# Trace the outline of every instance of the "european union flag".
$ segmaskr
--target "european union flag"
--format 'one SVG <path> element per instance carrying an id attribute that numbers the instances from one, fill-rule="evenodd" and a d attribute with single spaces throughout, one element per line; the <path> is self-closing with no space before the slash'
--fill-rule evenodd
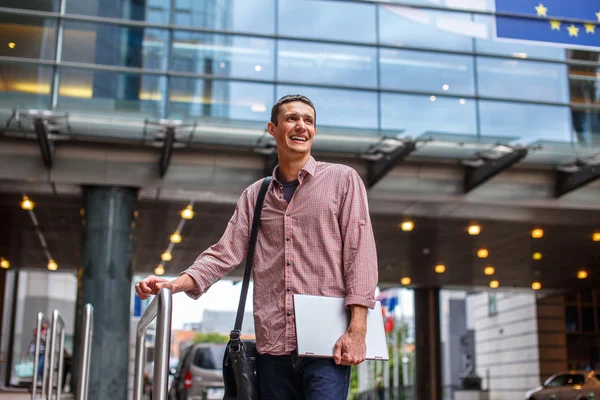
<path id="1" fill-rule="evenodd" d="M 506 16 L 500 15 L 496 16 L 496 37 L 505 38 L 538 41 L 578 46 L 585 46 L 600 47 L 600 2 L 589 0 L 495 0 L 496 12 L 534 18 L 521 18 L 517 16 Z"/>

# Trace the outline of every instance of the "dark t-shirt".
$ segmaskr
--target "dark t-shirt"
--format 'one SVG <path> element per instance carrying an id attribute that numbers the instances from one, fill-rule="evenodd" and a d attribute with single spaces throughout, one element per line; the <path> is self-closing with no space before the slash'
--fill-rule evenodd
<path id="1" fill-rule="evenodd" d="M 287 182 L 282 182 L 283 189 L 284 195 L 284 199 L 285 199 L 287 203 L 289 203 L 299 183 L 298 179 L 293 181 Z"/>

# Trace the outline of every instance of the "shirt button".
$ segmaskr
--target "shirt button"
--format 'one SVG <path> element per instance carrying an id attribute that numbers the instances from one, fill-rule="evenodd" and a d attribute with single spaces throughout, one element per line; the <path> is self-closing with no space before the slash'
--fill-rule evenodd
<path id="1" fill-rule="evenodd" d="M 287 266 L 290 266 L 291 264 L 290 260 L 289 262 L 288 260 L 286 263 Z"/>
<path id="2" fill-rule="evenodd" d="M 291 316 L 291 312 L 288 311 L 287 314 L 288 317 Z"/>
<path id="3" fill-rule="evenodd" d="M 288 212 L 287 211 L 285 215 L 287 216 L 290 216 L 290 213 Z"/>
<path id="4" fill-rule="evenodd" d="M 290 241 L 290 237 L 286 237 L 286 241 Z"/>
<path id="5" fill-rule="evenodd" d="M 291 292 L 291 288 L 288 287 L 286 290 L 288 291 L 286 292 Z"/>

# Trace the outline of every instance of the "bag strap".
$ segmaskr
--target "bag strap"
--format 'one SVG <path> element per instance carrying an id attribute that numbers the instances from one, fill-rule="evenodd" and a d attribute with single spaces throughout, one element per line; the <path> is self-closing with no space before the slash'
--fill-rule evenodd
<path id="1" fill-rule="evenodd" d="M 256 201 L 249 244 L 248 249 L 241 293 L 234 327 L 230 334 L 230 339 L 234 340 L 239 339 L 244 315 L 246 301 L 254 256 L 258 232 L 260 225 L 260 219 L 265 196 L 272 178 L 270 175 L 264 179 L 261 185 L 259 193 Z"/>

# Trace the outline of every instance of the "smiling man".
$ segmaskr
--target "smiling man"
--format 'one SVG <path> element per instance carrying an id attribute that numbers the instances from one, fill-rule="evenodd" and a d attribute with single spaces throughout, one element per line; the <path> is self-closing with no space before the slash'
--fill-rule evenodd
<path id="1" fill-rule="evenodd" d="M 276 139 L 279 161 L 265 198 L 253 267 L 254 289 L 254 315 L 258 352 L 258 373 L 262 400 L 275 399 L 346 400 L 350 381 L 350 366 L 363 362 L 366 355 L 365 337 L 367 308 L 374 308 L 374 294 L 377 281 L 377 258 L 365 187 L 356 171 L 344 165 L 318 162 L 311 156 L 311 148 L 317 132 L 315 107 L 309 99 L 300 95 L 289 95 L 282 98 L 273 106 L 268 131 Z M 242 262 L 247 252 L 255 203 L 262 179 L 248 187 L 243 193 L 221 239 L 200 255 L 192 265 L 173 281 L 151 275 L 135 285 L 138 296 L 144 300 L 165 286 L 175 293 L 183 291 L 195 299 Z M 347 332 L 337 340 L 332 359 L 297 357 L 293 299 L 294 294 L 320 295 L 345 298 L 345 304 L 351 311 L 351 321 Z"/>

